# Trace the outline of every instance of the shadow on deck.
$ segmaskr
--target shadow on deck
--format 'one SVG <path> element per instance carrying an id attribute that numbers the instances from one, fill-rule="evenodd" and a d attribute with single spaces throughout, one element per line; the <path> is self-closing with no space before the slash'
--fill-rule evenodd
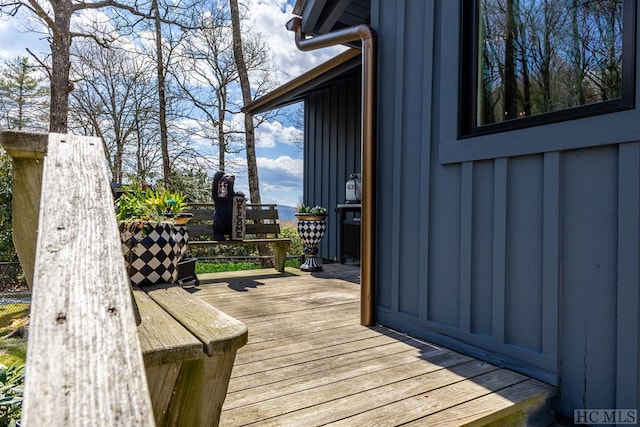
<path id="1" fill-rule="evenodd" d="M 238 352 L 222 413 L 220 425 L 300 426 L 327 425 L 361 426 L 368 425 L 546 425 L 552 422 L 548 401 L 556 393 L 553 387 L 522 375 L 379 326 L 367 327 L 359 325 L 359 269 L 355 265 L 325 264 L 325 271 L 311 274 L 288 268 L 284 274 L 269 270 L 199 275 L 201 285 L 191 290 L 196 296 L 247 324 L 250 342 Z"/>

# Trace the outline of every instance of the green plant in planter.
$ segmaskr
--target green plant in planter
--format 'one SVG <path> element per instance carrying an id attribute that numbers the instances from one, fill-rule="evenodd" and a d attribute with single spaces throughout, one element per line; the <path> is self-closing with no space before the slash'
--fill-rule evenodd
<path id="1" fill-rule="evenodd" d="M 154 190 L 135 182 L 122 188 L 126 191 L 116 202 L 116 216 L 118 220 L 126 223 L 130 223 L 142 221 L 152 221 L 161 222 L 170 219 L 183 212 L 186 207 L 185 197 L 179 193 L 175 193 L 163 188 Z"/>
<path id="2" fill-rule="evenodd" d="M 186 206 L 185 197 L 180 194 L 162 188 L 154 190 L 134 182 L 133 184 L 124 187 L 124 192 L 116 202 L 116 216 L 119 222 L 121 240 L 126 267 L 132 284 L 139 285 L 174 282 L 177 278 L 177 268 L 178 262 L 186 250 L 188 235 L 187 229 L 183 225 L 191 214 L 182 213 Z"/>
<path id="3" fill-rule="evenodd" d="M 313 207 L 308 206 L 303 203 L 299 203 L 297 206 L 297 213 L 299 214 L 316 215 L 327 215 L 327 209 L 323 207 L 317 205 Z"/>

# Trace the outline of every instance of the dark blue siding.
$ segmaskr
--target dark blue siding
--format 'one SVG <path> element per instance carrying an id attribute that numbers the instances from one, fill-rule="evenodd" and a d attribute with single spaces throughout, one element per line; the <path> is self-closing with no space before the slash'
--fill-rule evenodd
<path id="1" fill-rule="evenodd" d="M 335 206 L 345 202 L 345 185 L 351 173 L 360 172 L 361 157 L 360 134 L 360 116 L 361 80 L 358 74 L 336 85 L 309 96 L 305 101 L 305 113 L 304 182 L 303 198 L 306 204 L 325 206 L 328 210 L 327 231 L 321 243 L 319 256 L 333 260 L 338 256 L 338 225 Z"/>
<path id="2" fill-rule="evenodd" d="M 556 407 L 570 417 L 574 408 L 638 408 L 638 371 L 640 218 L 640 113 L 635 110 L 457 141 L 459 62 L 459 19 L 461 2 L 425 0 L 372 1 L 372 24 L 379 38 L 378 97 L 378 121 L 376 303 L 379 322 L 516 369 L 560 386 Z"/>
<path id="3" fill-rule="evenodd" d="M 491 336 L 492 318 L 486 313 L 491 313 L 492 301 L 491 289 L 493 276 L 492 272 L 493 256 L 492 252 L 493 242 L 493 208 L 493 197 L 494 179 L 493 162 L 484 161 L 474 163 L 472 180 L 473 196 L 471 232 L 466 234 L 471 236 L 471 250 L 474 255 L 471 259 L 471 266 L 472 272 L 470 280 L 471 292 L 469 306 L 469 316 L 470 320 L 469 331 L 475 334 Z"/>
<path id="4" fill-rule="evenodd" d="M 639 267 L 640 253 L 640 226 L 639 222 L 640 212 L 640 144 L 624 144 L 619 147 L 619 165 L 618 226 L 618 282 L 616 339 L 616 405 L 621 408 L 640 408 L 640 393 L 638 389 L 640 382 L 640 374 L 638 357 L 639 341 L 638 328 L 633 326 L 640 324 L 639 318 L 640 312 L 639 305 L 640 271 Z"/>
<path id="5" fill-rule="evenodd" d="M 505 306 L 506 317 L 505 322 L 505 342 L 539 351 L 542 349 L 542 290 L 540 285 L 542 281 L 542 245 L 543 231 L 542 227 L 543 197 L 543 157 L 539 155 L 516 158 L 509 161 L 508 184 L 507 198 L 508 202 L 507 233 L 508 259 L 506 284 L 507 283 Z"/>
<path id="6" fill-rule="evenodd" d="M 563 245 L 561 309 L 563 314 L 560 345 L 561 373 L 561 385 L 570 389 L 582 390 L 584 395 L 576 394 L 568 397 L 565 404 L 569 407 L 592 407 L 615 408 L 615 354 L 617 258 L 617 234 L 618 181 L 617 176 L 618 146 L 606 147 L 571 151 L 563 154 L 563 168 L 562 239 Z"/>
<path id="7" fill-rule="evenodd" d="M 461 2 L 445 0 L 371 0 L 372 25 L 378 35 L 378 76 L 375 295 L 377 320 L 383 324 L 523 372 L 559 386 L 556 409 L 571 417 L 575 408 L 639 408 L 640 267 L 640 111 L 632 110 L 458 141 L 459 21 Z M 305 163 L 305 201 L 332 207 L 344 199 L 344 181 L 360 166 L 359 76 L 307 99 Z M 331 235 L 323 242 L 322 257 L 335 258 L 337 241 Z M 335 216 L 329 218 L 329 227 L 336 227 Z"/>
<path id="8" fill-rule="evenodd" d="M 450 191 L 451 182 L 460 185 L 460 167 L 445 167 L 441 172 L 433 176 L 431 182 L 432 187 L 431 192 L 432 200 L 437 200 L 437 203 L 431 203 L 429 239 L 429 250 L 430 254 L 429 267 L 428 296 L 429 300 L 428 311 L 428 319 L 457 326 L 459 316 L 457 303 L 459 296 L 459 268 L 451 269 L 452 263 L 456 264 L 460 256 L 460 193 Z M 442 304 L 441 301 L 451 301 L 451 304 Z"/>

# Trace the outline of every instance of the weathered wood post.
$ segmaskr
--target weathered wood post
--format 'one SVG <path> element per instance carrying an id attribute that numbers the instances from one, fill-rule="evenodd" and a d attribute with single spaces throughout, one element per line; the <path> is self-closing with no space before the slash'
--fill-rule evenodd
<path id="1" fill-rule="evenodd" d="M 32 291 L 32 300 L 22 424 L 29 426 L 127 425 L 136 426 L 153 426 L 154 420 L 140 344 L 138 339 L 128 278 L 125 271 L 109 182 L 100 140 L 96 138 L 57 134 L 50 135 L 2 132 L 0 142 L 13 159 L 13 204 L 14 238 L 22 266 L 27 275 Z"/>
<path id="2" fill-rule="evenodd" d="M 40 198 L 40 191 L 42 183 L 43 160 L 46 151 L 48 136 L 44 134 L 25 133 L 21 132 L 5 131 L 0 134 L 0 143 L 12 159 L 12 212 L 13 240 L 28 286 L 32 290 L 33 278 L 33 268 L 35 260 L 36 244 Z"/>

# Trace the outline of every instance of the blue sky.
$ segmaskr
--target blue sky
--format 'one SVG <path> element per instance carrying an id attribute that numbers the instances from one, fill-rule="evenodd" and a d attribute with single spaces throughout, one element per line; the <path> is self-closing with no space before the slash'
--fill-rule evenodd
<path id="1" fill-rule="evenodd" d="M 303 162 L 301 149 L 291 141 L 301 130 L 295 128 L 284 116 L 260 126 L 256 132 L 257 142 L 256 151 L 258 163 L 262 202 L 295 206 L 302 196 Z M 300 52 L 295 46 L 293 33 L 286 30 L 284 25 L 293 16 L 291 12 L 295 0 L 241 0 L 248 8 L 252 28 L 263 35 L 272 54 L 277 71 L 276 76 L 277 83 L 281 84 L 324 62 L 342 51 L 341 47 L 328 48 L 311 52 Z M 0 17 L 0 60 L 21 56 L 27 56 L 27 48 L 42 57 L 49 53 L 49 47 L 42 35 L 28 28 L 37 29 L 37 23 L 29 23 L 24 17 L 20 19 Z M 237 175 L 236 190 L 242 191 L 248 194 L 247 176 Z M 217 146 L 210 151 L 216 152 Z"/>

